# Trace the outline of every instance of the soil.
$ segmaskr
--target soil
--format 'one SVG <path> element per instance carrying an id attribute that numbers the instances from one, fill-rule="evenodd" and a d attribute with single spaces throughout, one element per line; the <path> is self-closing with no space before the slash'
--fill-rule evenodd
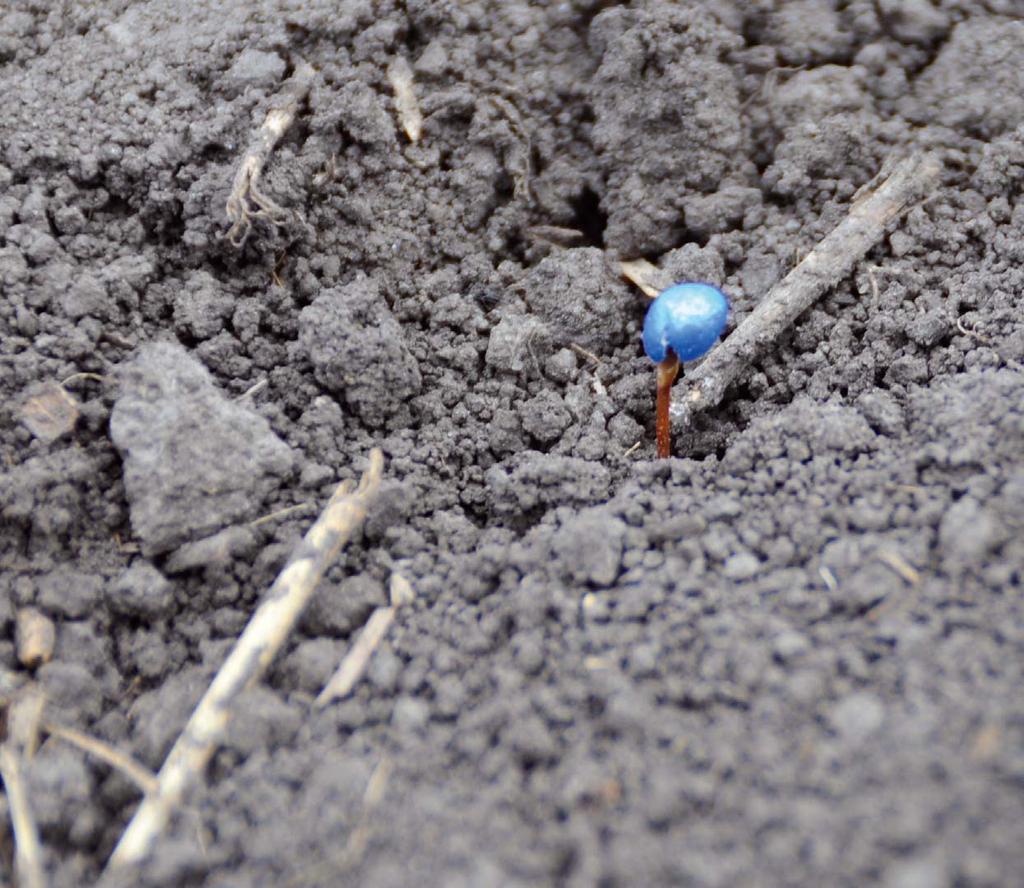
<path id="1" fill-rule="evenodd" d="M 1004 886 L 1024 873 L 1024 320 L 1024 14 L 1013 0 L 724 0 L 676 3 L 263 0 L 48 3 L 8 0 L 0 20 L 0 455 L 0 669 L 7 694 L 32 683 L 47 693 L 47 718 L 122 748 L 155 771 L 261 596 L 340 480 L 359 477 L 372 446 L 384 449 L 387 483 L 361 534 L 344 552 L 263 685 L 250 692 L 207 778 L 140 871 L 107 879 L 107 884 L 217 886 L 766 885 Z M 892 160 L 923 149 L 942 154 L 942 184 L 751 368 L 722 404 L 675 441 L 675 459 L 654 459 L 654 373 L 639 344 L 646 298 L 618 277 L 616 258 L 647 257 L 674 276 L 720 284 L 733 301 L 729 330 L 847 213 L 854 194 Z M 123 774 L 52 736 L 28 763 L 30 797 L 52 886 L 94 884 L 140 794 Z M 317 76 L 265 168 L 262 191 L 288 213 L 256 218 L 241 247 L 227 239 L 226 200 L 244 151 L 302 60 Z M 396 574 L 415 589 L 351 697 L 321 710 L 310 705 Z M 387 69 L 393 57 L 407 59 L 425 123 L 415 145 L 401 131 Z M 14 625 L 23 612 L 56 628 L 53 655 L 19 658 Z M 10 880 L 14 843 L 4 833 L 0 864 Z"/>

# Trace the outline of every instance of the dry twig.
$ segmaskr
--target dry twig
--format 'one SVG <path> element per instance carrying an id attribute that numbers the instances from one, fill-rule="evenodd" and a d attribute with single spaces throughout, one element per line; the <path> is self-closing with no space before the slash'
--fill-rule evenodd
<path id="1" fill-rule="evenodd" d="M 102 383 L 106 383 L 111 377 L 95 373 L 82 371 L 71 375 L 62 380 L 59 384 L 63 387 L 79 380 L 88 380 Z M 130 342 L 124 345 L 129 348 L 134 347 Z"/>
<path id="2" fill-rule="evenodd" d="M 915 586 L 919 585 L 921 581 L 921 574 L 903 558 L 898 552 L 890 550 L 884 550 L 876 554 L 877 560 L 887 566 L 891 569 L 911 586 Z"/>
<path id="3" fill-rule="evenodd" d="M 364 673 L 371 657 L 393 622 L 399 608 L 412 602 L 415 596 L 413 588 L 405 578 L 396 573 L 392 575 L 390 585 L 390 602 L 388 606 L 376 608 L 364 626 L 358 637 L 336 671 L 316 699 L 314 705 L 320 707 L 350 694 Z"/>
<path id="4" fill-rule="evenodd" d="M 60 739 L 122 772 L 126 776 L 144 793 L 154 792 L 157 787 L 156 777 L 143 765 L 127 754 L 100 740 L 73 729 L 55 724 L 44 722 L 41 726 L 43 731 L 52 737 Z"/>
<path id="5" fill-rule="evenodd" d="M 509 159 L 512 170 L 514 197 L 531 199 L 533 195 L 531 189 L 532 167 L 531 157 L 532 153 L 532 143 L 529 131 L 522 115 L 515 103 L 499 95 L 490 95 L 487 101 L 507 120 L 514 143 L 514 147 L 519 151 L 519 157 Z"/>
<path id="6" fill-rule="evenodd" d="M 596 366 L 603 364 L 601 358 L 593 352 L 574 342 L 569 344 L 570 349 L 582 357 L 590 361 Z"/>
<path id="7" fill-rule="evenodd" d="M 641 258 L 632 260 L 621 260 L 619 264 L 622 276 L 639 288 L 644 294 L 653 299 L 673 283 L 666 273 L 647 260 Z"/>
<path id="8" fill-rule="evenodd" d="M 728 386 L 737 380 L 754 359 L 774 344 L 782 333 L 808 308 L 829 289 L 851 273 L 856 263 L 884 236 L 887 226 L 920 200 L 936 183 L 942 168 L 941 162 L 935 155 L 917 155 L 902 161 L 881 185 L 856 199 L 846 218 L 811 251 L 781 282 L 776 285 L 741 325 L 697 367 L 689 373 L 685 390 L 672 399 L 672 418 L 678 426 L 688 426 L 695 413 L 720 404 Z"/>
<path id="9" fill-rule="evenodd" d="M 359 528 L 380 485 L 383 465 L 383 453 L 375 449 L 370 453 L 369 466 L 354 492 L 350 483 L 343 483 L 314 523 L 256 611 L 176 741 L 158 775 L 157 790 L 146 796 L 114 851 L 107 868 L 122 867 L 140 862 L 149 852 L 155 840 L 192 786 L 197 783 L 217 746 L 222 740 L 240 694 L 258 681 L 300 617 L 317 584 L 346 541 Z"/>
<path id="10" fill-rule="evenodd" d="M 298 512 L 304 511 L 313 504 L 307 501 L 279 509 L 253 520 L 248 523 L 248 527 L 255 528 L 267 523 L 287 517 Z"/>
<path id="11" fill-rule="evenodd" d="M 345 848 L 342 864 L 347 860 L 350 865 L 355 865 L 364 855 L 369 842 L 371 831 L 370 818 L 383 799 L 394 767 L 390 759 L 385 757 L 381 759 L 371 776 L 364 793 L 363 808 L 358 825 L 350 835 Z"/>
<path id="12" fill-rule="evenodd" d="M 394 768 L 392 761 L 385 756 L 379 762 L 371 775 L 364 793 L 362 810 L 357 824 L 350 834 L 343 850 L 328 859 L 301 870 L 288 884 L 289 888 L 296 888 L 301 885 L 311 885 L 336 884 L 343 873 L 357 865 L 364 855 L 371 836 L 371 817 L 382 801 Z"/>
<path id="13" fill-rule="evenodd" d="M 260 181 L 263 170 L 273 150 L 293 121 L 300 105 L 307 95 L 316 72 L 306 61 L 299 61 L 292 76 L 284 83 L 280 92 L 276 97 L 261 126 L 247 148 L 235 177 L 226 205 L 226 213 L 232 224 L 227 236 L 231 243 L 237 247 L 242 245 L 251 231 L 253 217 L 266 217 L 275 225 L 284 224 L 289 214 L 261 190 Z"/>
<path id="14" fill-rule="evenodd" d="M 19 884 L 27 888 L 44 888 L 46 882 L 38 833 L 29 803 L 19 754 L 6 743 L 0 749 L 0 772 L 7 794 L 16 846 L 15 868 Z"/>
<path id="15" fill-rule="evenodd" d="M 43 703 L 42 695 L 30 693 L 15 700 L 8 709 L 8 737 L 0 747 L 0 773 L 8 800 L 16 848 L 15 867 L 18 883 L 23 888 L 44 888 L 46 880 L 38 831 L 32 811 L 22 763 L 34 750 Z"/>

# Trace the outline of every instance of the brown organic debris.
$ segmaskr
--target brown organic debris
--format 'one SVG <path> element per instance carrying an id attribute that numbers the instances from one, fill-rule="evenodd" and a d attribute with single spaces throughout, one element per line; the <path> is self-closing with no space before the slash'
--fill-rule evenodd
<path id="1" fill-rule="evenodd" d="M 668 277 L 666 273 L 647 260 L 643 259 L 621 260 L 619 264 L 622 276 L 639 288 L 644 294 L 653 299 L 661 292 L 673 283 Z"/>
<path id="2" fill-rule="evenodd" d="M 414 88 L 413 73 L 407 60 L 401 56 L 397 56 L 390 63 L 387 70 L 388 77 L 395 94 L 395 105 L 402 128 L 411 142 L 415 144 L 421 139 L 423 120 Z"/>
<path id="3" fill-rule="evenodd" d="M 74 429 L 80 414 L 78 401 L 60 384 L 54 381 L 47 381 L 33 389 L 20 408 L 20 419 L 34 436 L 44 442 L 48 443 L 68 434 Z"/>
<path id="4" fill-rule="evenodd" d="M 25 607 L 18 611 L 15 624 L 15 645 L 18 661 L 27 669 L 34 669 L 50 661 L 54 652 L 56 637 L 56 630 L 53 622 L 43 613 L 32 607 Z"/>

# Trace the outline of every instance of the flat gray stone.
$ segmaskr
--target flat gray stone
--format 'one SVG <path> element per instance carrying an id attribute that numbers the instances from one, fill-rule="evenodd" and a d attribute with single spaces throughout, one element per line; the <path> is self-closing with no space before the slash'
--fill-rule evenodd
<path id="1" fill-rule="evenodd" d="M 289 447 L 274 434 L 266 420 L 249 409 L 228 399 L 214 384 L 207 370 L 178 344 L 156 343 L 145 346 L 120 375 L 122 391 L 114 406 L 110 422 L 111 437 L 124 462 L 123 474 L 132 526 L 147 557 L 167 551 L 193 539 L 207 536 L 230 524 L 257 517 L 266 498 L 293 469 L 294 457 Z"/>

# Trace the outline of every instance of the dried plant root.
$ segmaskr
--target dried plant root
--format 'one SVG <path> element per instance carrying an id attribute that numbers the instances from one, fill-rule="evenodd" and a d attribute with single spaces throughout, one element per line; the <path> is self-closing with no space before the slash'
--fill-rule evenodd
<path id="1" fill-rule="evenodd" d="M 233 186 L 226 203 L 226 214 L 232 225 L 227 236 L 235 247 L 243 245 L 252 228 L 252 219 L 258 217 L 266 218 L 277 226 L 285 223 L 291 214 L 262 191 L 260 178 L 272 152 L 293 121 L 301 103 L 305 100 L 316 72 L 306 61 L 299 61 L 293 74 L 285 83 L 276 97 L 261 126 L 249 144 L 234 179 Z"/>

